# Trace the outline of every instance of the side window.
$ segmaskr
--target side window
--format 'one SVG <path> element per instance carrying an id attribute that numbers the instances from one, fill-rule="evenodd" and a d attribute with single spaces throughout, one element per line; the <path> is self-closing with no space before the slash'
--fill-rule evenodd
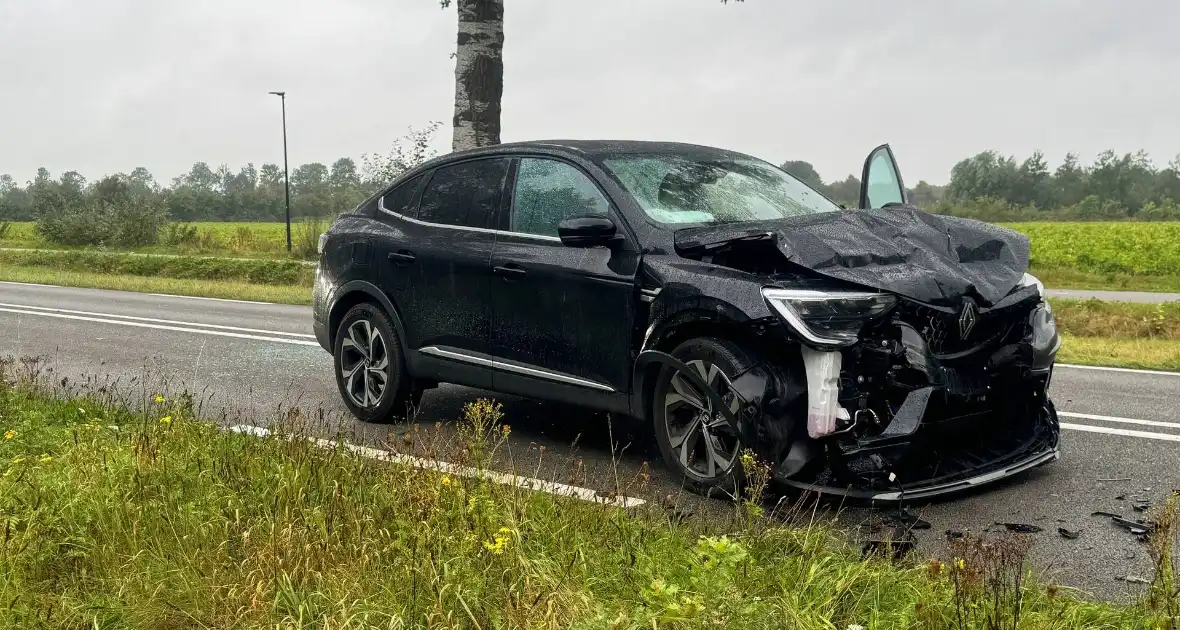
<path id="1" fill-rule="evenodd" d="M 866 208 L 877 209 L 891 203 L 905 203 L 903 190 L 895 164 L 887 149 L 880 148 L 871 156 L 867 170 L 867 180 L 865 184 L 867 200 Z"/>
<path id="2" fill-rule="evenodd" d="M 394 188 L 383 196 L 382 201 L 384 209 L 397 214 L 414 218 L 416 214 L 415 209 L 411 206 L 416 192 L 424 176 L 419 175 Z"/>
<path id="3" fill-rule="evenodd" d="M 523 158 L 520 162 L 513 195 L 510 230 L 514 232 L 547 236 L 558 236 L 558 223 L 564 219 L 576 216 L 592 214 L 607 215 L 610 204 L 594 183 L 583 173 L 571 165 L 555 160 L 536 158 Z"/>
<path id="4" fill-rule="evenodd" d="M 454 226 L 486 228 L 490 217 L 499 205 L 509 164 L 508 159 L 496 158 L 470 161 L 438 168 L 424 190 L 419 206 L 418 220 Z"/>

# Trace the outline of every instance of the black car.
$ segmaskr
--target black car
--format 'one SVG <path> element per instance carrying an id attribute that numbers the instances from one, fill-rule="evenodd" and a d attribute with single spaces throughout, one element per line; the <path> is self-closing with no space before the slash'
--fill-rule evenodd
<path id="1" fill-rule="evenodd" d="M 890 147 L 874 149 L 864 164 L 860 209 L 849 211 L 770 163 L 730 151 L 688 144 L 602 141 L 548 141 L 510 144 L 451 154 L 418 166 L 338 220 L 323 237 L 314 295 L 314 329 L 321 346 L 333 353 L 339 389 L 348 407 L 361 420 L 379 422 L 400 416 L 430 387 L 446 382 L 575 404 L 632 417 L 650 426 L 669 467 L 693 489 L 733 492 L 741 480 L 740 451 L 748 448 L 772 467 L 775 479 L 791 486 L 879 501 L 929 497 L 985 484 L 1057 459 L 1059 424 L 1047 391 L 1060 338 L 1040 283 L 1027 273 L 1029 242 L 1016 232 L 975 221 L 925 213 L 910 205 Z"/>

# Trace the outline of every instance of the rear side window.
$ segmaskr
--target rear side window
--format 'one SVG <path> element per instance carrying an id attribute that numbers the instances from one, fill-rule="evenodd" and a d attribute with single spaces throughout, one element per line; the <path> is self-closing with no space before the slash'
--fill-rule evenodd
<path id="1" fill-rule="evenodd" d="M 419 207 L 418 220 L 453 226 L 487 228 L 490 216 L 498 209 L 508 169 L 509 160 L 501 158 L 469 161 L 437 169 L 423 192 Z"/>
<path id="2" fill-rule="evenodd" d="M 384 209 L 393 213 L 413 218 L 416 213 L 411 204 L 423 176 L 419 175 L 399 185 L 383 196 L 382 201 Z"/>
<path id="3" fill-rule="evenodd" d="M 568 164 L 554 160 L 534 158 L 523 158 L 519 166 L 513 197 L 510 230 L 514 232 L 547 236 L 558 236 L 558 225 L 563 219 L 585 215 L 606 215 L 609 211 L 609 203 L 592 181 L 578 169 Z"/>

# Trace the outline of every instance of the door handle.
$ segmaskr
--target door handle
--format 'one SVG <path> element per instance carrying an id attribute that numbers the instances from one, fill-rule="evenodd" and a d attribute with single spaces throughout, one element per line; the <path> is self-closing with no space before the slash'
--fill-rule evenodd
<path id="1" fill-rule="evenodd" d="M 415 257 L 413 253 L 406 250 L 401 250 L 397 252 L 388 253 L 388 259 L 393 261 L 399 265 L 407 265 L 412 263 L 415 261 Z"/>
<path id="2" fill-rule="evenodd" d="M 506 265 L 493 267 L 493 272 L 507 280 L 515 279 L 523 277 L 527 274 L 527 270 L 517 265 L 511 263 Z"/>

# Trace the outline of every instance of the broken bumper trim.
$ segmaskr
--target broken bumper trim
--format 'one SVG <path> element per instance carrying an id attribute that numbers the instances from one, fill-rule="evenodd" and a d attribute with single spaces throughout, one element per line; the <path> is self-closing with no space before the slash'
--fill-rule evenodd
<path id="1" fill-rule="evenodd" d="M 993 471 L 970 477 L 936 485 L 889 491 L 877 491 L 816 485 L 788 479 L 778 480 L 784 484 L 802 490 L 832 495 L 837 495 L 852 499 L 883 503 L 893 503 L 910 500 L 918 500 L 955 494 L 984 486 L 1047 464 L 1058 459 L 1060 454 L 1059 449 L 1055 447 Z"/>

